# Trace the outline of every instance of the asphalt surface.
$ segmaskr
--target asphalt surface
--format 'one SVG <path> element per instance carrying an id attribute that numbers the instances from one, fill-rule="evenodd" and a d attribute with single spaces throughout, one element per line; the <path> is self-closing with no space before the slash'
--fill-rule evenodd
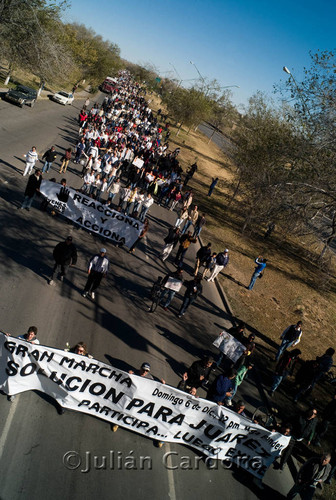
<path id="1" fill-rule="evenodd" d="M 39 210 L 39 201 L 35 202 L 30 212 L 19 210 L 27 180 L 22 175 L 25 163 L 23 155 L 35 144 L 40 155 L 53 143 L 60 154 L 46 179 L 63 177 L 58 171 L 61 153 L 76 140 L 78 127 L 75 119 L 82 101 L 76 100 L 73 106 L 65 107 L 47 100 L 39 100 L 33 109 L 16 107 L 0 100 L 1 125 L 0 138 L 0 221 L 1 227 L 0 266 L 1 286 L 0 291 L 1 329 L 15 335 L 23 334 L 30 325 L 38 326 L 40 343 L 64 349 L 66 343 L 86 342 L 90 353 L 96 358 L 125 370 L 139 367 L 144 360 L 151 364 L 152 373 L 175 387 L 186 367 L 210 350 L 212 342 L 223 327 L 230 325 L 215 285 L 204 282 L 204 293 L 180 320 L 176 317 L 181 301 L 181 295 L 176 295 L 169 313 L 160 308 L 153 314 L 148 313 L 148 294 L 154 280 L 173 268 L 171 260 L 163 264 L 158 257 L 167 228 L 175 221 L 175 214 L 155 205 L 150 211 L 150 228 L 145 246 L 140 244 L 133 255 L 109 242 L 104 242 L 111 265 L 109 275 L 97 292 L 95 301 L 80 296 L 86 280 L 86 269 L 89 258 L 102 246 L 102 241 L 88 232 L 78 229 L 61 218 Z M 0 499 L 5 500 L 28 499 L 90 499 L 94 498 L 153 499 L 196 499 L 229 497 L 242 499 L 283 498 L 293 483 L 289 471 L 276 472 L 271 467 L 264 478 L 265 490 L 261 491 L 252 484 L 252 476 L 236 471 L 219 469 L 208 470 L 203 462 L 195 463 L 196 453 L 191 449 L 174 444 L 166 444 L 160 450 L 153 441 L 121 428 L 114 434 L 107 422 L 71 411 L 59 416 L 55 402 L 40 393 L 25 392 L 10 403 L 4 395 L 0 395 L 0 419 L 2 430 L 0 440 Z M 53 263 L 52 252 L 55 245 L 69 234 L 73 236 L 80 257 L 63 283 L 57 280 L 55 286 L 47 285 Z M 244 382 L 238 395 L 244 398 L 250 411 L 261 404 L 258 388 L 252 380 Z M 82 184 L 76 165 L 72 163 L 66 176 L 69 186 L 77 188 Z M 187 253 L 185 278 L 189 279 L 197 246 Z M 168 452 L 174 452 L 173 459 L 174 470 L 169 470 L 163 463 Z M 135 456 L 137 469 L 127 470 L 125 463 L 128 456 Z M 151 467 L 142 469 L 140 459 L 143 455 L 151 457 Z"/>

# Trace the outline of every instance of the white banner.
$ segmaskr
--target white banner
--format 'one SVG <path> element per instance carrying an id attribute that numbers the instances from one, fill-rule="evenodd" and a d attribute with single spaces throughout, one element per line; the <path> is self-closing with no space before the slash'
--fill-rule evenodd
<path id="1" fill-rule="evenodd" d="M 99 361 L 46 346 L 34 345 L 17 338 L 6 336 L 0 332 L 0 387 L 6 394 L 13 395 L 29 390 L 39 390 L 53 397 L 61 406 L 95 416 L 156 440 L 186 444 L 216 459 L 226 460 L 236 463 L 257 477 L 262 477 L 269 466 L 288 444 L 290 439 L 279 433 L 272 433 L 262 427 L 224 407 L 200 398 L 196 398 L 175 388 L 138 376 L 129 374 Z"/>
<path id="2" fill-rule="evenodd" d="M 144 160 L 140 159 L 141 158 L 138 158 L 134 159 L 134 160 L 132 164 L 139 168 L 142 168 L 144 164 Z"/>
<path id="3" fill-rule="evenodd" d="M 40 187 L 41 194 L 47 198 L 49 203 L 55 210 L 82 227 L 103 237 L 125 245 L 130 248 L 140 234 L 143 224 L 139 221 L 110 208 L 98 202 L 86 195 L 76 191 L 71 188 L 64 188 L 61 184 L 43 180 Z"/>
<path id="4" fill-rule="evenodd" d="M 180 288 L 181 289 L 183 282 L 173 277 L 169 277 L 164 287 L 168 289 L 170 289 L 176 292 L 179 292 Z"/>
<path id="5" fill-rule="evenodd" d="M 213 343 L 213 345 L 220 349 L 223 353 L 235 363 L 240 357 L 243 353 L 245 351 L 246 347 L 242 344 L 230 334 L 227 331 L 223 330 Z"/>

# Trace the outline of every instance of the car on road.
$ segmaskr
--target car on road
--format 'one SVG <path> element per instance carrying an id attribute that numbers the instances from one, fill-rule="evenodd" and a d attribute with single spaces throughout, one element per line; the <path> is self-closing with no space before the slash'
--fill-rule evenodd
<path id="1" fill-rule="evenodd" d="M 28 106 L 33 107 L 36 101 L 37 97 L 37 91 L 31 88 L 21 85 L 17 85 L 15 89 L 10 90 L 4 95 L 4 99 L 10 102 L 17 104 L 21 107 L 25 105 L 30 105 Z"/>
<path id="2" fill-rule="evenodd" d="M 74 97 L 72 93 L 67 92 L 63 91 L 59 91 L 52 95 L 51 98 L 54 101 L 64 105 L 70 105 L 73 103 Z"/>

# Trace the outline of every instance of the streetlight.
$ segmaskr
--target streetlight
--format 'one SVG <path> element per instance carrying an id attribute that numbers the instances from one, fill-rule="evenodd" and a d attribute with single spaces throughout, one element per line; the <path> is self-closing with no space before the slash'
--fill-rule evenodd
<path id="1" fill-rule="evenodd" d="M 283 66 L 283 71 L 287 74 L 292 78 L 295 86 L 297 90 L 299 98 L 300 98 L 302 105 L 304 109 L 307 113 L 310 118 L 311 118 L 311 116 L 308 108 L 307 107 L 305 102 L 301 94 L 301 91 L 298 85 L 294 76 L 290 70 L 285 66 Z"/>

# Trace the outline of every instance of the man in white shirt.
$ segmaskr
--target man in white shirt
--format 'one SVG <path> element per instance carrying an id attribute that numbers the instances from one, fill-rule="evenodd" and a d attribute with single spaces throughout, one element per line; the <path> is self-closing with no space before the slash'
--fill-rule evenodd
<path id="1" fill-rule="evenodd" d="M 99 253 L 90 259 L 88 270 L 88 278 L 82 296 L 86 298 L 91 289 L 91 298 L 94 299 L 96 290 L 99 286 L 103 277 L 105 277 L 108 271 L 109 266 L 109 262 L 106 256 L 106 248 L 101 248 Z"/>
<path id="2" fill-rule="evenodd" d="M 26 159 L 26 166 L 22 176 L 24 176 L 28 174 L 30 175 L 31 174 L 36 163 L 37 160 L 38 162 L 38 154 L 34 145 L 29 152 L 25 155 L 24 155 Z"/>
<path id="3" fill-rule="evenodd" d="M 145 220 L 146 215 L 149 209 L 152 205 L 154 202 L 154 201 L 151 194 L 148 194 L 144 201 L 142 203 L 141 212 L 139 218 L 140 221 L 144 222 Z"/>

